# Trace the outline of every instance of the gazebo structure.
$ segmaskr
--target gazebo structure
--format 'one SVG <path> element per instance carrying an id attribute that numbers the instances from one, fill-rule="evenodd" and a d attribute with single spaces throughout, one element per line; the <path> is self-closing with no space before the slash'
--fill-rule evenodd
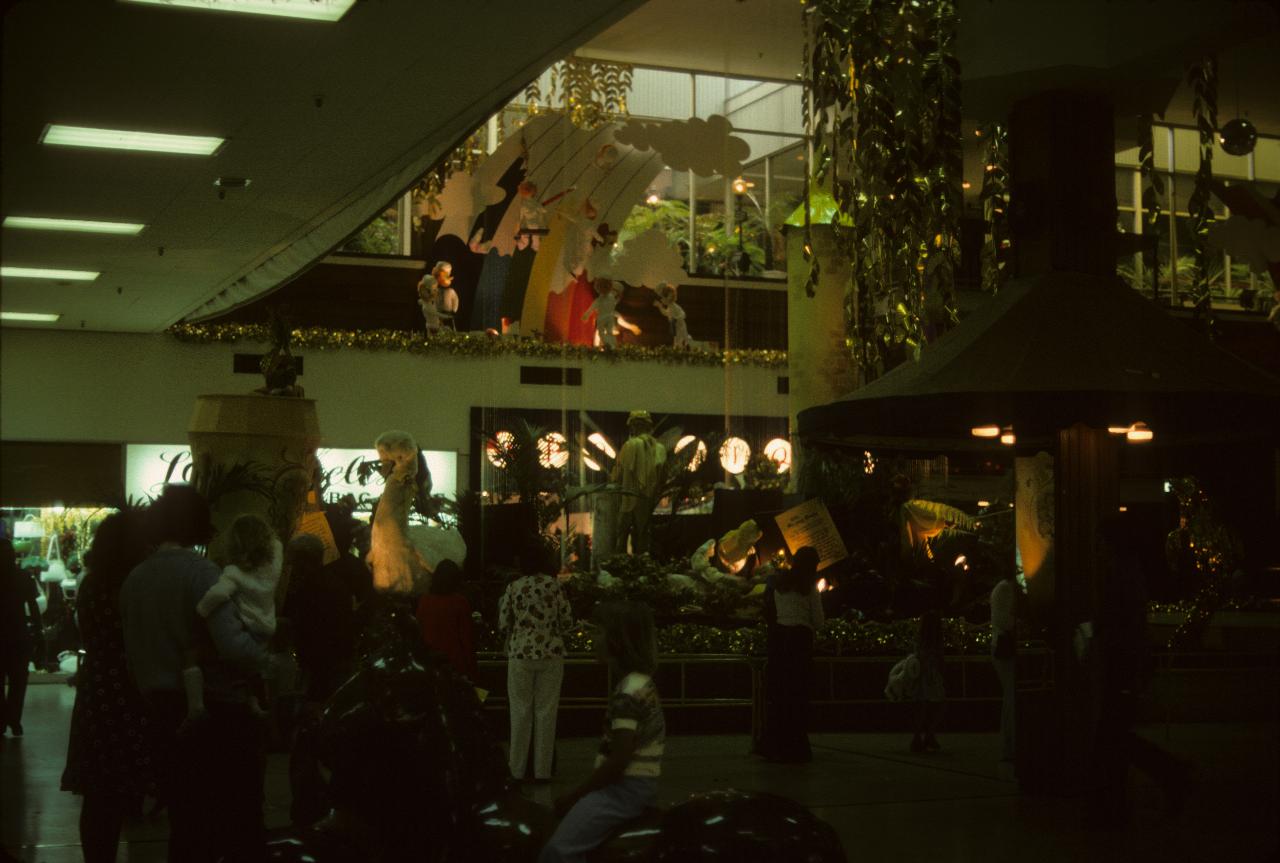
<path id="1" fill-rule="evenodd" d="M 1280 432 L 1280 381 L 1235 358 L 1116 279 L 1111 109 L 1104 99 L 1082 94 L 1056 93 L 1035 97 L 1014 107 L 1010 132 L 1015 279 L 957 327 L 924 350 L 919 362 L 908 362 L 846 397 L 799 412 L 797 430 L 806 447 L 853 446 L 940 452 L 1011 445 L 1019 456 L 1046 452 L 1053 458 L 1054 520 L 1050 550 L 1039 550 L 1026 570 L 1031 606 L 1047 628 L 1055 653 L 1056 692 L 1051 704 L 1025 704 L 1019 722 L 1019 776 L 1025 782 L 1078 788 L 1089 763 L 1092 674 L 1073 656 L 1072 637 L 1079 623 L 1096 619 L 1100 590 L 1094 538 L 1099 521 L 1118 507 L 1119 453 L 1125 441 L 1157 444 L 1253 443 L 1271 452 Z M 1014 473 L 1021 484 L 1034 459 L 1017 458 Z"/>

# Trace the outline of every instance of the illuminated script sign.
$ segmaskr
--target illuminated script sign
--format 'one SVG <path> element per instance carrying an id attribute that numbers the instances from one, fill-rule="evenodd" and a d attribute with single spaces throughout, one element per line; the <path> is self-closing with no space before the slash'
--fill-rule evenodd
<path id="1" fill-rule="evenodd" d="M 848 557 L 847 550 L 824 503 L 815 498 L 775 516 L 775 520 L 779 527 L 790 552 L 794 553 L 798 549 L 807 546 L 813 547 L 819 554 L 819 571 Z"/>
<path id="2" fill-rule="evenodd" d="M 157 496 L 165 484 L 171 482 L 190 482 L 192 466 L 189 447 L 181 444 L 162 445 L 130 444 L 126 448 L 126 496 L 138 501 Z M 321 465 L 322 481 L 326 501 L 332 501 L 348 494 L 354 495 L 360 509 L 367 509 L 381 493 L 382 479 L 375 471 L 361 482 L 359 467 L 364 461 L 376 461 L 378 457 L 374 449 L 317 449 L 317 457 Z M 453 498 L 456 494 L 457 470 L 457 453 L 450 451 L 423 450 L 432 481 L 432 494 Z"/>

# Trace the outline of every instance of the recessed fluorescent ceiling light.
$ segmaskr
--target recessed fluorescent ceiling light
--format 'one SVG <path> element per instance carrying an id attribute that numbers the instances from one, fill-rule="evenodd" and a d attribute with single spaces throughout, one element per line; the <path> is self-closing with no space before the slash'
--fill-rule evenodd
<path id="1" fill-rule="evenodd" d="M 21 278 L 44 279 L 76 281 L 94 281 L 100 276 L 100 272 L 59 269 L 3 266 L 0 269 L 0 278 Z"/>
<path id="2" fill-rule="evenodd" d="M 208 11 L 255 14 L 330 22 L 339 21 L 354 4 L 355 0 L 124 0 L 126 2 L 197 9 Z"/>
<path id="3" fill-rule="evenodd" d="M 212 155 L 226 140 L 219 137 L 183 135 L 94 128 L 51 124 L 44 131 L 39 140 L 45 144 L 80 147 L 191 155 Z"/>
<path id="4" fill-rule="evenodd" d="M 34 322 L 55 322 L 60 319 L 61 314 L 47 313 L 7 312 L 0 312 L 0 320 L 9 321 Z"/>
<path id="5" fill-rule="evenodd" d="M 8 228 L 97 233 L 121 235 L 137 235 L 146 227 L 142 223 L 132 223 L 21 216 L 9 216 L 4 218 L 3 227 Z"/>

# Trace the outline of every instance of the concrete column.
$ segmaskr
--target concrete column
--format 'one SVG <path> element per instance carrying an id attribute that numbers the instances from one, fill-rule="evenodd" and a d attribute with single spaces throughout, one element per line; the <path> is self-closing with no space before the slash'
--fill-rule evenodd
<path id="1" fill-rule="evenodd" d="M 805 285 L 810 267 L 803 257 L 804 228 L 792 226 L 786 228 L 788 287 L 788 381 L 790 426 L 793 449 L 792 478 L 799 477 L 803 456 L 796 431 L 798 413 L 810 407 L 827 404 L 848 394 L 857 385 L 856 370 L 846 344 L 845 313 L 845 295 L 850 279 L 849 261 L 837 246 L 831 226 L 814 224 L 811 229 L 813 252 L 820 265 L 820 277 L 814 296 L 808 296 Z"/>

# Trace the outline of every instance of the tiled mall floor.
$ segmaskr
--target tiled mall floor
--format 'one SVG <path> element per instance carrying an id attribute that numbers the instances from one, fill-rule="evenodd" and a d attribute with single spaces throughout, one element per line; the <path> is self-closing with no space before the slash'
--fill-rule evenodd
<path id="1" fill-rule="evenodd" d="M 1197 777 L 1183 815 L 1175 819 L 1161 812 L 1159 790 L 1134 778 L 1135 817 L 1129 829 L 1111 832 L 1087 828 L 1082 801 L 1018 796 L 1015 784 L 997 769 L 995 735 L 941 734 L 944 751 L 926 757 L 909 754 L 906 737 L 877 734 L 815 734 L 815 762 L 804 766 L 769 765 L 746 756 L 746 736 L 674 737 L 668 743 L 662 786 L 663 803 L 672 803 L 693 790 L 730 787 L 781 793 L 799 800 L 838 828 L 850 861 L 1167 861 L 1277 861 L 1280 800 L 1276 724 L 1252 724 L 1192 724 L 1144 729 L 1158 742 L 1197 764 Z M 78 797 L 59 791 L 73 691 L 63 684 L 32 685 L 28 697 L 24 739 L 5 738 L 2 747 L 3 845 L 17 859 L 54 863 L 81 860 L 77 835 Z M 162 819 L 130 824 L 120 861 L 163 861 L 165 825 Z M 560 742 L 562 781 L 526 792 L 548 802 L 572 779 L 587 772 L 595 742 L 576 738 Z M 268 778 L 268 824 L 279 826 L 287 821 L 288 795 L 283 756 L 272 756 Z"/>

